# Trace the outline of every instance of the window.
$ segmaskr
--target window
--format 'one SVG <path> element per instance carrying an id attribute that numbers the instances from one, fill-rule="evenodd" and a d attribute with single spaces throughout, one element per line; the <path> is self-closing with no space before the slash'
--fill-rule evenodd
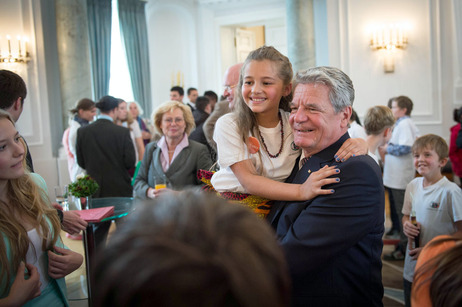
<path id="1" fill-rule="evenodd" d="M 110 72 L 109 95 L 129 101 L 133 101 L 134 99 L 131 81 L 127 63 L 125 49 L 123 45 L 120 31 L 118 9 L 118 0 L 112 0 L 112 20 L 111 43 L 111 57 Z"/>

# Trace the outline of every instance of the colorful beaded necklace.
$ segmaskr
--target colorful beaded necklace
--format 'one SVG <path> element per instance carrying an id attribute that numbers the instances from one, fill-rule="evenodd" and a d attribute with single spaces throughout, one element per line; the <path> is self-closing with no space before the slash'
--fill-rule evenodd
<path id="1" fill-rule="evenodd" d="M 277 158 L 281 153 L 283 149 L 284 133 L 283 127 L 283 123 L 282 118 L 280 113 L 278 113 L 279 120 L 281 125 L 281 145 L 279 151 L 276 155 L 272 155 L 268 150 L 263 137 L 260 131 L 261 130 L 258 130 L 260 138 L 261 138 L 265 151 L 266 151 L 270 158 Z"/>

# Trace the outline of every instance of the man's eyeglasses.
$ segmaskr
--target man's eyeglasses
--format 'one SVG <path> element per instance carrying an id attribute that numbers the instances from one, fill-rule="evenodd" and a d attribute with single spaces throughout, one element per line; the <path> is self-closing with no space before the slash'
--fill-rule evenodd
<path id="1" fill-rule="evenodd" d="M 238 85 L 237 84 L 233 85 L 229 86 L 231 85 L 225 85 L 224 88 L 225 91 L 230 91 Z"/>

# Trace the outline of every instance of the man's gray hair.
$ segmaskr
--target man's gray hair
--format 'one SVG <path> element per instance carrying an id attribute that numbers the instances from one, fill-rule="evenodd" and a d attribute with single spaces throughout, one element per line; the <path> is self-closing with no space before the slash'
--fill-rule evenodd
<path id="1" fill-rule="evenodd" d="M 326 85 L 329 89 L 329 98 L 336 113 L 342 111 L 345 107 L 352 106 L 353 104 L 355 93 L 352 81 L 344 72 L 337 68 L 324 66 L 319 67 L 315 67 L 300 71 L 296 74 L 293 86 L 294 90 L 298 84 L 305 84 L 320 83 Z"/>

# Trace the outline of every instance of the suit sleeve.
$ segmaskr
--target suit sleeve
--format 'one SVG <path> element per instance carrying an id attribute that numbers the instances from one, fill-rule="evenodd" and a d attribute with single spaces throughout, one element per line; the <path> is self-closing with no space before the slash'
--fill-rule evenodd
<path id="1" fill-rule="evenodd" d="M 81 129 L 79 129 L 77 130 L 76 147 L 76 156 L 78 165 L 83 169 L 85 169 L 85 162 L 84 157 L 82 151 L 82 145 L 83 143 L 82 138 L 82 134 Z"/>
<path id="2" fill-rule="evenodd" d="M 215 151 L 216 153 L 217 149 L 217 146 L 213 138 L 214 131 L 216 122 L 221 116 L 229 112 L 228 102 L 226 101 L 222 101 L 218 103 L 217 103 L 214 110 L 203 124 L 203 128 L 204 134 L 209 144 Z"/>
<path id="3" fill-rule="evenodd" d="M 151 142 L 147 147 L 144 155 L 136 178 L 134 184 L 134 193 L 136 197 L 142 199 L 146 199 L 146 192 L 149 187 L 148 180 L 148 173 L 150 166 L 150 162 L 152 161 L 152 157 L 154 150 L 152 149 L 153 145 L 155 148 L 156 144 Z"/>
<path id="4" fill-rule="evenodd" d="M 289 204 L 279 222 L 286 225 L 287 232 L 282 236 L 278 236 L 285 251 L 292 276 L 309 276 L 330 262 L 334 261 L 368 234 L 374 233 L 381 239 L 383 232 L 384 213 L 383 186 L 379 172 L 369 164 L 362 163 L 356 159 L 351 159 L 340 165 L 340 182 L 332 186 L 335 190 L 334 194 L 326 196 L 319 196 L 303 209 L 298 206 L 304 206 L 299 203 Z M 291 210 L 296 213 L 291 215 Z"/>
<path id="5" fill-rule="evenodd" d="M 124 150 L 124 162 L 126 169 L 129 169 L 135 166 L 136 162 L 136 155 L 133 142 L 132 142 L 128 128 L 127 130 L 124 136 L 124 144 L 123 142 Z"/>

